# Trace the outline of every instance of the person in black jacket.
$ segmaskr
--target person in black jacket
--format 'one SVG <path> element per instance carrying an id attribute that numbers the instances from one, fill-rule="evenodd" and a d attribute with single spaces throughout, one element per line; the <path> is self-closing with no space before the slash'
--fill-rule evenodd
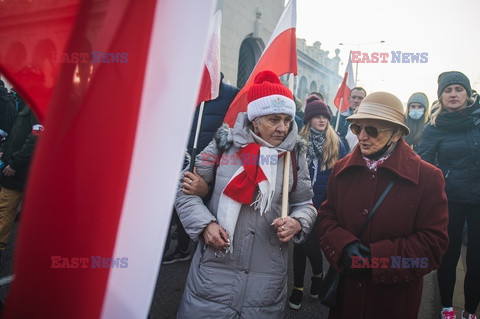
<path id="1" fill-rule="evenodd" d="M 10 95 L 5 87 L 4 82 L 0 79 L 0 143 L 3 142 L 10 132 L 12 128 L 15 117 L 16 109 L 15 111 L 15 106 Z"/>
<path id="2" fill-rule="evenodd" d="M 349 130 L 350 123 L 345 119 L 354 114 L 357 108 L 366 96 L 366 91 L 361 87 L 355 87 L 351 90 L 348 102 L 350 107 L 345 111 L 341 113 L 337 112 L 337 115 L 332 119 L 331 124 L 337 131 L 343 143 L 347 149 L 347 153 L 352 151 L 349 147 L 349 145 L 346 139 L 346 136 Z M 338 116 L 340 116 L 338 129 L 336 125 Z"/>
<path id="3" fill-rule="evenodd" d="M 452 302 L 456 276 L 456 268 L 460 254 L 462 241 L 462 231 L 466 219 L 468 226 L 467 265 L 464 288 L 465 300 L 465 310 L 461 317 L 472 319 L 480 302 L 480 154 L 480 103 L 478 94 L 473 96 L 469 80 L 462 72 L 452 71 L 440 74 L 438 78 L 438 86 L 439 108 L 432 114 L 430 123 L 425 127 L 418 153 L 424 160 L 437 165 L 443 172 L 445 179 L 449 210 L 449 223 L 448 228 L 449 244 L 438 271 L 438 280 L 442 306 L 442 318 L 455 318 Z"/>
<path id="4" fill-rule="evenodd" d="M 231 103 L 239 91 L 239 89 L 223 82 L 224 75 L 221 72 L 221 77 L 218 98 L 205 102 L 202 119 L 202 123 L 197 145 L 198 154 L 211 142 L 217 130 L 222 124 L 227 111 Z M 172 220 L 171 227 L 173 222 L 177 224 L 176 236 L 178 240 L 176 248 L 171 253 L 166 253 L 170 243 L 170 236 L 167 237 L 165 248 L 165 252 L 162 260 L 162 264 L 169 264 L 190 259 L 190 255 L 188 251 L 188 247 L 190 242 L 190 238 L 184 229 L 182 224 L 179 219 L 175 208 L 172 215 Z M 199 107 L 197 107 L 193 119 L 187 150 L 189 155 L 192 155 L 194 141 L 199 113 Z M 199 176 L 188 173 L 187 177 L 191 177 L 192 181 L 202 180 Z M 187 167 L 185 162 L 183 168 Z"/>
<path id="5" fill-rule="evenodd" d="M 0 177 L 0 184 L 2 187 L 0 191 L 0 251 L 5 250 L 10 234 L 17 212 L 17 207 L 21 201 L 28 173 L 31 160 L 38 137 L 43 128 L 39 123 L 32 111 L 25 103 L 22 103 L 10 134 L 7 139 L 0 147 L 1 170 Z"/>

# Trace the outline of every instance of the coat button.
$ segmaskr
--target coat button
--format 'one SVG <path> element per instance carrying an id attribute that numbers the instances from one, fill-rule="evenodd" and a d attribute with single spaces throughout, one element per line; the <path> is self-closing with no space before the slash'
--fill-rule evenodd
<path id="1" fill-rule="evenodd" d="M 373 174 L 370 176 L 370 180 L 376 179 L 375 178 L 375 174 Z"/>
<path id="2" fill-rule="evenodd" d="M 358 288 L 362 288 L 362 283 L 360 282 L 358 282 L 356 286 Z"/>
<path id="3" fill-rule="evenodd" d="M 363 216 L 367 216 L 369 213 L 370 212 L 366 209 L 364 209 L 363 208 L 362 213 Z"/>

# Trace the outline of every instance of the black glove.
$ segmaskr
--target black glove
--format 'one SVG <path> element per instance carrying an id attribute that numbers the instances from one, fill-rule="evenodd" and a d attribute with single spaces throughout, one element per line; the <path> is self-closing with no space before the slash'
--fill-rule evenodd
<path id="1" fill-rule="evenodd" d="M 356 264 L 363 264 L 363 258 L 371 259 L 371 254 L 369 246 L 365 245 L 358 241 L 348 244 L 343 250 L 342 255 L 340 259 L 340 267 L 344 273 L 355 276 L 359 276 L 363 274 L 371 272 L 371 268 L 352 268 L 352 257 L 357 256 L 361 258 Z"/>

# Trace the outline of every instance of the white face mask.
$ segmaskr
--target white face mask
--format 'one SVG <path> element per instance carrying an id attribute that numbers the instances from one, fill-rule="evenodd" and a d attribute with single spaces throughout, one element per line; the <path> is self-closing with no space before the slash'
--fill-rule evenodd
<path id="1" fill-rule="evenodd" d="M 423 115 L 424 114 L 424 110 L 422 109 L 418 109 L 414 110 L 409 110 L 409 117 L 415 120 L 416 120 L 420 119 Z"/>

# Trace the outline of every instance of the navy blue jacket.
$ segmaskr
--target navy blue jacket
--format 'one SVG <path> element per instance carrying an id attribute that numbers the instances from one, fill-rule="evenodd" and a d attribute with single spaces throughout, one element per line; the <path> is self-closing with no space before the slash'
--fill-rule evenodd
<path id="1" fill-rule="evenodd" d="M 326 192 L 328 179 L 332 170 L 333 169 L 327 169 L 324 171 L 320 171 L 321 163 L 323 158 L 318 160 L 318 170 L 316 179 L 313 184 L 314 173 L 315 174 L 313 165 L 309 166 L 310 177 L 311 181 L 312 179 L 314 196 L 312 200 L 314 207 L 318 209 L 323 201 L 325 201 L 326 197 Z M 342 141 L 339 139 L 339 158 L 337 159 L 342 159 L 347 153 L 346 149 Z"/>
<path id="2" fill-rule="evenodd" d="M 213 100 L 205 102 L 204 107 L 202 123 L 197 146 L 197 154 L 199 154 L 212 140 L 217 130 L 222 124 L 227 111 L 231 103 L 239 91 L 239 89 L 229 84 L 223 83 L 223 74 L 221 74 L 221 78 L 219 96 Z M 191 155 L 193 147 L 198 117 L 200 108 L 198 106 L 195 111 L 194 118 L 192 124 L 190 136 L 187 148 L 189 154 Z"/>

